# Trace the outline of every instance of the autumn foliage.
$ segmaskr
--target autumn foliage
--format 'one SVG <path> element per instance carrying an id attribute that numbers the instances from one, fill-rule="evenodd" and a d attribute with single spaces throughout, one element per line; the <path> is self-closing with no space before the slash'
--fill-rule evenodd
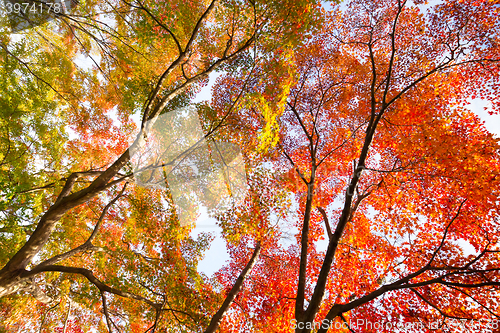
<path id="1" fill-rule="evenodd" d="M 326 2 L 300 1 L 124 1 L 82 2 L 71 13 L 14 36 L 4 27 L 0 32 L 0 186 L 0 332 L 445 332 L 466 328 L 473 332 L 498 332 L 500 328 L 500 142 L 470 109 L 469 102 L 478 98 L 489 102 L 488 113 L 500 115 L 500 8 L 495 1 L 462 0 L 424 1 L 395 0 Z M 210 277 L 197 268 L 215 237 L 213 233 L 192 234 L 203 209 L 195 207 L 192 224 L 181 224 L 171 190 L 144 186 L 135 182 L 133 156 L 147 143 L 154 124 L 163 115 L 191 104 L 196 109 L 208 143 L 222 142 L 239 146 L 245 165 L 247 194 L 243 201 L 226 201 L 207 212 L 217 220 L 231 260 Z M 194 96 L 218 73 L 210 101 L 194 103 Z"/>

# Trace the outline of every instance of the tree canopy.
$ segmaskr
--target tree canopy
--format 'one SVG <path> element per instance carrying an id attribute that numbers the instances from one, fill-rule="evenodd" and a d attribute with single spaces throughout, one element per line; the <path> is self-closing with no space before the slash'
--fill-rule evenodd
<path id="1" fill-rule="evenodd" d="M 497 332 L 500 324 L 500 141 L 466 105 L 476 97 L 490 102 L 489 113 L 500 114 L 500 8 L 495 1 L 477 0 L 412 1 L 402 0 L 325 2 L 228 0 L 156 1 L 98 0 L 67 4 L 64 11 L 49 10 L 45 2 L 34 9 L 47 12 L 42 23 L 21 15 L 16 20 L 27 20 L 23 29 L 7 14 L 0 25 L 0 185 L 0 332 L 447 332 L 460 327 L 483 332 Z M 197 268 L 215 236 L 208 232 L 192 236 L 203 207 L 216 220 L 231 260 L 210 277 Z M 209 102 L 194 102 L 195 95 L 218 73 Z"/>

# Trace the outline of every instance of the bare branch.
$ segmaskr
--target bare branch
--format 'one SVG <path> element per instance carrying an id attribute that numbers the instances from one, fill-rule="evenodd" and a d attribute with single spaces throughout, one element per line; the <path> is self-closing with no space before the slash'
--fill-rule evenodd
<path id="1" fill-rule="evenodd" d="M 101 292 L 108 292 L 122 297 L 136 300 L 141 301 L 157 309 L 161 304 L 156 303 L 142 296 L 115 288 L 107 285 L 94 276 L 93 272 L 90 270 L 82 268 L 66 266 L 54 265 L 45 265 L 43 266 L 36 266 L 33 270 L 29 271 L 24 271 L 21 275 L 22 278 L 26 278 L 44 272 L 58 272 L 82 275 L 90 282 L 96 286 Z"/>
<path id="2" fill-rule="evenodd" d="M 443 246 L 447 236 L 449 229 L 454 221 L 457 219 L 464 204 L 467 200 L 468 199 L 464 199 L 460 204 L 456 214 L 455 215 L 448 224 L 445 230 L 442 238 L 440 244 L 433 253 L 431 258 L 426 266 L 426 267 L 430 267 L 437 254 L 441 249 Z"/>
<path id="3" fill-rule="evenodd" d="M 68 308 L 66 316 L 64 323 L 63 329 L 62 333 L 66 333 L 66 331 L 67 325 L 71 310 L 72 306 L 72 302 L 71 299 L 68 299 Z"/>
<path id="4" fill-rule="evenodd" d="M 39 331 L 39 333 L 42 333 L 43 325 L 46 319 L 48 313 L 58 307 L 60 303 L 57 303 L 45 311 L 43 315 L 42 320 L 40 324 Z"/>
<path id="5" fill-rule="evenodd" d="M 327 232 L 328 238 L 331 239 L 332 237 L 332 232 L 327 215 L 324 209 L 323 208 L 318 206 L 317 208 L 319 212 L 320 212 L 323 217 L 323 218 Z"/>
<path id="6" fill-rule="evenodd" d="M 92 233 L 85 243 L 73 249 L 62 254 L 57 255 L 51 258 L 46 260 L 38 265 L 37 266 L 53 265 L 61 261 L 71 257 L 76 254 L 87 250 L 91 250 L 93 247 L 92 241 L 94 240 L 97 235 L 102 224 L 105 216 L 110 207 L 115 204 L 118 199 L 122 196 L 126 188 L 127 183 L 125 185 L 116 197 L 107 204 L 103 210 L 94 229 Z"/>
<path id="7" fill-rule="evenodd" d="M 216 332 L 222 318 L 231 305 L 243 286 L 243 283 L 257 261 L 261 250 L 261 245 L 259 241 L 255 248 L 252 256 L 250 260 L 240 274 L 233 286 L 229 292 L 220 308 L 216 314 L 212 318 L 209 325 L 204 333 L 212 333 Z"/>

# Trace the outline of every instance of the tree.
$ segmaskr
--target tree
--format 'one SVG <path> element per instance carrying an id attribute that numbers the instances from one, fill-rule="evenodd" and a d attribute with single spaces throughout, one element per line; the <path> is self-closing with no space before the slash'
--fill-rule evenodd
<path id="1" fill-rule="evenodd" d="M 468 97 L 479 95 L 493 102 L 492 112 L 498 112 L 498 8 L 487 2 L 451 1 L 434 6 L 426 17 L 414 4 L 404 1 L 368 2 L 351 0 L 343 11 L 332 13 L 324 29 L 303 47 L 294 50 L 294 80 L 283 110 L 275 109 L 279 130 L 265 158 L 282 177 L 274 189 L 286 188 L 298 204 L 295 214 L 284 214 L 276 207 L 274 213 L 300 229 L 295 245 L 283 246 L 279 241 L 280 231 L 276 231 L 268 249 L 264 247 L 246 292 L 241 297 L 240 308 L 251 317 L 231 317 L 232 325 L 260 331 L 291 331 L 289 322 L 296 332 L 327 331 L 392 332 L 396 328 L 420 331 L 450 329 L 464 321 L 477 330 L 497 330 L 498 313 L 498 213 L 496 183 L 498 176 L 498 142 L 464 106 Z M 234 125 L 241 131 L 253 124 L 242 136 L 255 137 L 268 119 L 255 99 L 254 104 L 242 110 Z M 256 81 L 249 91 L 259 91 L 267 98 L 273 99 L 266 81 Z M 256 213 L 242 209 L 235 211 L 233 220 Z M 237 265 L 226 269 L 222 281 L 235 274 Z M 319 241 L 324 236 L 328 242 L 326 252 L 320 250 Z M 248 153 L 258 150 L 255 144 Z M 273 230 L 271 219 L 266 226 Z M 269 73 L 263 65 L 261 73 Z M 232 258 L 238 261 L 239 251 Z"/>
<path id="2" fill-rule="evenodd" d="M 470 96 L 481 96 L 492 101 L 492 112 L 499 112 L 499 8 L 490 1 L 446 1 L 429 7 L 424 15 L 422 1 L 354 1 L 326 10 L 309 3 L 200 2 L 130 3 L 109 4 L 113 25 L 96 16 L 63 15 L 58 19 L 66 45 L 50 49 L 45 58 L 36 53 L 32 59 L 44 64 L 59 58 L 70 59 L 81 49 L 92 55 L 91 43 L 102 50 L 94 71 L 77 71 L 69 60 L 58 75 L 34 70 L 24 49 L 20 57 L 5 43 L 4 67 L 11 63 L 25 70 L 18 84 L 15 72 L 5 89 L 37 83 L 43 88 L 35 99 L 14 93 L 9 105 L 12 111 L 25 110 L 24 99 L 31 102 L 35 110 L 27 114 L 37 136 L 44 130 L 35 126 L 46 108 L 68 111 L 67 119 L 79 135 L 66 152 L 56 146 L 40 181 L 35 171 L 14 169 L 27 164 L 36 153 L 10 137 L 21 134 L 8 128 L 2 142 L 2 156 L 9 174 L 4 178 L 3 243 L 14 249 L 1 258 L 0 287 L 3 316 L 10 320 L 6 329 L 27 331 L 55 325 L 55 317 L 68 318 L 71 310 L 86 318 L 63 327 L 121 331 L 217 331 L 312 332 L 341 331 L 380 332 L 413 327 L 416 331 L 445 330 L 462 320 L 482 331 L 497 330 L 499 281 L 498 214 L 499 143 L 464 106 Z M 196 272 L 196 264 L 211 240 L 208 234 L 196 241 L 187 235 L 191 226 L 180 225 L 169 190 L 141 188 L 135 184 L 129 158 L 144 144 L 160 116 L 188 103 L 199 84 L 218 68 L 225 71 L 213 90 L 212 103 L 197 106 L 208 141 L 238 144 L 247 168 L 248 192 L 244 202 L 228 210 L 215 208 L 210 213 L 219 219 L 232 261 L 210 280 Z M 143 120 L 136 140 L 127 148 L 127 131 L 118 133 L 105 113 L 114 108 L 123 121 L 140 108 Z M 32 304 L 38 304 L 36 314 L 24 327 L 15 321 Z M 88 3 L 84 9 L 93 14 L 106 5 Z M 28 292 L 48 306 L 22 294 Z M 288 242 L 282 242 L 287 229 L 291 236 Z M 322 238 L 328 245 L 325 252 L 321 247 Z M 40 150 L 51 146 L 42 140 Z M 26 226 L 22 219 L 38 222 Z M 73 79 L 76 86 L 64 86 Z M 28 153 L 9 154 L 10 150 Z"/>

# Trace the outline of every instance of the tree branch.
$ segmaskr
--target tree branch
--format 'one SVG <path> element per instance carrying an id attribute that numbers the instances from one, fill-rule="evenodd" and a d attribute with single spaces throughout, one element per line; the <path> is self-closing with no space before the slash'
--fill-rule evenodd
<path id="1" fill-rule="evenodd" d="M 318 206 L 317 208 L 319 212 L 320 212 L 323 217 L 323 218 L 327 232 L 328 238 L 331 239 L 332 237 L 332 232 L 327 215 L 324 209 L 323 208 Z"/>
<path id="2" fill-rule="evenodd" d="M 102 224 L 105 216 L 110 207 L 115 204 L 118 199 L 123 196 L 127 183 L 125 185 L 116 197 L 107 204 L 103 210 L 93 231 L 90 236 L 85 243 L 73 249 L 62 254 L 57 255 L 51 258 L 46 260 L 35 267 L 35 268 L 41 266 L 53 265 L 61 261 L 71 257 L 76 254 L 87 250 L 91 250 L 93 247 L 92 241 L 94 240 L 97 235 Z"/>
<path id="3" fill-rule="evenodd" d="M 55 265 L 45 265 L 43 266 L 39 266 L 29 271 L 24 271 L 21 275 L 22 278 L 30 277 L 43 272 L 58 272 L 82 275 L 90 282 L 96 286 L 101 292 L 108 292 L 122 297 L 136 300 L 141 301 L 157 309 L 161 304 L 156 303 L 142 296 L 115 288 L 107 285 L 94 276 L 93 271 L 83 268 Z"/>

